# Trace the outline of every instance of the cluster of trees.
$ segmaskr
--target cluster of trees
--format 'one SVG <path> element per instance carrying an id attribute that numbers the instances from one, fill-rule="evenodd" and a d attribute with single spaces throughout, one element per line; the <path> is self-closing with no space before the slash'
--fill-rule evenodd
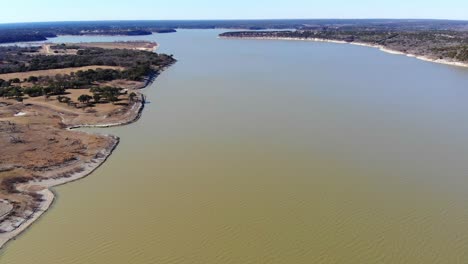
<path id="1" fill-rule="evenodd" d="M 122 79 L 122 75 L 121 71 L 112 69 L 99 69 L 99 68 L 95 70 L 91 69 L 90 69 L 86 71 L 79 71 L 72 75 L 70 79 L 74 79 L 74 83 L 75 81 L 79 87 L 82 84 L 91 84 L 94 82 L 105 81 L 109 81 L 117 79 Z"/>
<path id="2" fill-rule="evenodd" d="M 53 86 L 55 85 L 45 87 L 34 85 L 34 86 L 27 88 L 22 88 L 23 92 L 29 96 L 31 97 L 46 96 L 60 95 L 65 94 L 65 88 L 58 86 Z"/>
<path id="3" fill-rule="evenodd" d="M 122 88 L 110 87 L 94 87 L 90 89 L 90 90 L 93 95 L 92 98 L 93 98 L 95 103 L 98 103 L 102 100 L 106 102 L 110 102 L 114 103 L 118 101 L 119 100 L 119 96 L 122 95 Z M 83 98 L 88 99 L 88 102 L 91 100 L 91 96 L 89 96 L 90 98 L 87 97 L 87 95 L 83 95 L 79 97 L 83 97 Z"/>
<path id="4" fill-rule="evenodd" d="M 127 76 L 130 76 L 127 71 L 123 72 L 118 70 L 108 69 L 99 69 L 99 68 L 95 70 L 79 71 L 75 73 L 67 74 L 58 74 L 55 76 L 31 76 L 23 80 L 25 82 L 29 82 L 39 86 L 58 87 L 64 89 L 75 89 L 86 88 L 92 85 L 96 82 L 109 81 L 117 79 L 126 79 Z M 18 78 L 14 78 L 7 81 L 0 79 L 0 87 L 6 87 L 18 84 L 22 81 Z"/>
<path id="5" fill-rule="evenodd" d="M 62 44 L 56 45 L 52 45 L 50 48 L 53 50 L 60 50 L 75 49 L 79 49 L 82 47 L 75 45 L 67 45 L 63 43 Z"/>
<path id="6" fill-rule="evenodd" d="M 4 98 L 13 98 L 18 100 L 24 95 L 22 89 L 19 87 L 15 86 L 12 86 L 8 87 L 0 87 L 0 96 Z"/>
<path id="7" fill-rule="evenodd" d="M 90 89 L 92 95 L 86 94 L 82 94 L 76 99 L 81 103 L 87 106 L 92 106 L 93 104 L 113 102 L 112 103 L 119 101 L 119 97 L 123 94 L 122 92 L 122 88 L 110 87 L 94 87 Z M 77 105 L 69 97 L 60 95 L 56 99 L 61 103 L 65 103 L 69 105 Z M 133 91 L 129 96 L 129 101 L 134 101 L 137 95 Z"/>
<path id="8" fill-rule="evenodd" d="M 448 47 L 435 48 L 434 51 L 439 53 L 441 54 L 440 58 L 442 58 L 446 57 L 460 61 L 468 61 L 468 44 L 464 45 Z"/>
<path id="9" fill-rule="evenodd" d="M 70 98 L 64 95 L 66 92 L 64 88 L 55 86 L 44 87 L 35 85 L 27 88 L 23 88 L 16 86 L 0 87 L 0 97 L 12 99 L 16 99 L 18 101 L 23 101 L 23 97 L 26 95 L 30 97 L 35 97 L 44 96 L 48 97 L 57 95 L 57 100 L 62 103 L 65 103 L 69 105 L 74 104 Z M 114 103 L 120 100 L 119 97 L 127 92 L 122 92 L 123 88 L 111 87 L 94 87 L 89 90 L 93 95 L 83 94 L 78 97 L 78 101 L 86 105 L 90 105 L 91 101 L 96 104 L 99 103 L 105 103 L 109 102 Z M 136 93 L 133 92 L 128 95 L 129 101 L 135 101 L 137 96 Z"/>
<path id="10" fill-rule="evenodd" d="M 12 30 L 13 31 L 9 31 L 4 34 L 0 34 L 0 43 L 8 43 L 19 42 L 38 41 L 42 41 L 47 40 L 47 37 L 56 37 L 56 35 L 54 34 L 41 34 L 33 32 L 16 32 Z"/>
<path id="11" fill-rule="evenodd" d="M 92 95 L 86 94 L 81 95 L 77 98 L 79 102 L 88 106 L 95 104 L 106 102 L 110 102 L 114 103 L 120 100 L 119 98 L 122 94 L 122 89 L 114 87 L 95 87 L 90 89 Z M 132 92 L 128 96 L 130 102 L 135 101 L 137 96 L 136 93 Z M 69 97 L 60 97 L 56 98 L 61 102 L 70 103 Z"/>
<path id="12" fill-rule="evenodd" d="M 122 89 L 114 87 L 94 87 L 99 83 L 120 79 L 140 81 L 152 73 L 156 73 L 176 61 L 171 55 L 159 54 L 152 52 L 133 50 L 90 48 L 79 49 L 76 55 L 47 56 L 30 53 L 38 52 L 35 48 L 0 47 L 0 73 L 22 72 L 96 65 L 117 66 L 125 68 L 124 70 L 108 69 L 92 69 L 68 74 L 52 76 L 32 76 L 23 80 L 16 78 L 9 80 L 0 80 L 0 96 L 22 101 L 24 95 L 31 97 L 58 95 L 57 100 L 62 103 L 66 103 L 70 105 L 77 105 L 68 97 L 64 96 L 66 89 L 76 89 L 91 88 L 92 95 L 83 94 L 77 99 L 82 103 L 88 105 L 92 102 L 94 103 L 117 102 L 122 94 Z M 32 87 L 20 88 L 22 81 L 32 83 Z M 135 100 L 136 94 L 132 93 L 128 96 L 131 101 Z"/>
<path id="13" fill-rule="evenodd" d="M 3 63 L 0 63 L 0 73 L 7 73 L 20 71 L 24 66 L 31 58 L 30 54 L 36 53 L 40 49 L 37 47 L 28 47 L 8 46 L 0 47 L 0 61 Z"/>
<path id="14" fill-rule="evenodd" d="M 125 70 L 103 69 L 80 71 L 67 75 L 57 75 L 53 77 L 45 76 L 35 77 L 37 76 L 32 76 L 22 81 L 26 81 L 34 84 L 32 87 L 23 89 L 24 93 L 32 97 L 47 95 L 59 95 L 64 93 L 66 89 L 80 89 L 93 86 L 97 82 L 101 82 L 110 81 L 118 79 L 139 80 L 144 76 L 148 75 L 151 71 L 151 67 L 148 65 L 139 65 L 133 68 Z M 16 78 L 7 81 L 0 79 L 0 87 L 7 87 L 14 86 L 20 83 L 20 79 Z"/>
<path id="15" fill-rule="evenodd" d="M 85 94 L 82 94 L 84 95 L 80 95 L 78 98 L 79 103 L 80 102 L 88 105 L 93 97 L 89 95 Z M 99 98 L 96 102 L 96 103 L 99 102 Z"/>
<path id="16" fill-rule="evenodd" d="M 118 79 L 135 80 L 140 80 L 144 76 L 148 75 L 151 71 L 151 67 L 147 65 L 139 65 L 134 68 L 125 70 L 103 69 L 99 69 L 94 70 L 92 69 L 64 75 L 57 75 L 52 77 L 48 76 L 31 76 L 23 81 L 32 83 L 36 86 L 43 86 L 50 87 L 54 89 L 58 88 L 63 89 L 77 89 L 86 88 L 91 86 L 98 82 L 104 82 Z M 16 78 L 7 81 L 0 79 L 0 87 L 6 87 L 21 83 L 20 79 Z"/>
<path id="17" fill-rule="evenodd" d="M 63 96 L 65 94 L 65 90 L 61 88 L 57 87 L 47 87 L 35 86 L 26 88 L 22 88 L 17 86 L 12 86 L 8 87 L 0 87 L 0 97 L 7 98 L 14 98 L 23 97 L 25 94 L 31 97 L 48 96 L 46 97 L 57 95 L 57 100 L 60 102 L 67 103 L 72 100 L 69 97 Z M 77 101 L 88 103 L 93 99 L 94 103 L 109 102 L 113 103 L 119 101 L 120 96 L 127 93 L 122 93 L 123 88 L 109 87 L 94 87 L 90 89 L 92 96 L 90 95 L 84 94 L 79 97 Z M 133 92 L 129 94 L 129 100 L 134 101 L 137 97 L 136 93 Z"/>
<path id="18" fill-rule="evenodd" d="M 79 71 L 72 75 L 71 78 L 75 84 L 75 86 L 80 86 L 92 84 L 93 82 L 110 81 L 118 79 L 122 79 L 138 81 L 151 73 L 152 69 L 151 64 L 140 64 L 133 67 L 124 70 L 104 69 L 99 69 L 99 68 L 95 70 L 91 69 L 86 71 Z"/>
<path id="19" fill-rule="evenodd" d="M 171 55 L 161 54 L 146 51 L 119 49 L 85 48 L 79 50 L 76 55 L 49 56 L 34 54 L 36 55 L 25 54 L 18 49 L 14 52 L 5 47 L 0 47 L 0 59 L 3 63 L 0 66 L 0 74 L 4 73 L 23 72 L 41 70 L 69 68 L 95 65 L 118 66 L 124 67 L 135 73 L 145 73 L 148 68 L 155 70 L 165 67 L 176 61 Z"/>
<path id="20" fill-rule="evenodd" d="M 6 81 L 2 79 L 0 79 L 0 87 L 6 87 L 11 86 L 12 82 L 10 81 Z"/>
<path id="21" fill-rule="evenodd" d="M 35 85 L 31 87 L 26 88 L 22 88 L 18 86 L 14 86 L 0 87 L 0 97 L 11 99 L 15 99 L 19 101 L 22 101 L 24 95 L 28 95 L 30 97 L 46 96 L 47 97 L 55 95 L 60 95 L 65 94 L 65 89 L 61 87 L 53 86 L 44 87 Z"/>

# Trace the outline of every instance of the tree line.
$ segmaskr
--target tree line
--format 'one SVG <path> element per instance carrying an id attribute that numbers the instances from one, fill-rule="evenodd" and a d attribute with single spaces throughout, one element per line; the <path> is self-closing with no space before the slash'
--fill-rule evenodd
<path id="1" fill-rule="evenodd" d="M 58 69 L 74 67 L 79 67 L 95 65 L 118 66 L 141 70 L 141 64 L 145 67 L 150 67 L 156 69 L 167 66 L 175 61 L 171 55 L 161 54 L 145 51 L 120 49 L 85 48 L 78 51 L 76 55 L 72 55 L 50 56 L 34 54 L 27 54 L 19 49 L 10 51 L 5 47 L 0 47 L 0 58 L 3 62 L 0 66 L 0 74 L 5 73 L 23 72 L 41 70 Z"/>

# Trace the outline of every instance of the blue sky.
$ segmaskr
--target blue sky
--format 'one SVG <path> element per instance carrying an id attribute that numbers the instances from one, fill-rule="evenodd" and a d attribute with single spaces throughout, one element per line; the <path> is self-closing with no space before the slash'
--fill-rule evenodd
<path id="1" fill-rule="evenodd" d="M 277 18 L 420 18 L 459 19 L 468 20 L 468 0 L 347 0 L 258 0 L 232 0 L 228 1 L 202 0 L 195 1 L 185 0 L 166 0 L 162 1 L 154 0 L 80 0 L 76 1 L 62 0 L 3 0 L 1 7 L 0 23 L 46 21 L 109 20 L 141 20 L 190 19 L 254 19 Z"/>

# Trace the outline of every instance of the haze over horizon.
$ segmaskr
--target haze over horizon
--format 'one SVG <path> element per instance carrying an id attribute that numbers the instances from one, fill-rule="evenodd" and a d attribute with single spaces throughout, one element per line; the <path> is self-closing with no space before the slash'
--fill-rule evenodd
<path id="1" fill-rule="evenodd" d="M 58 0 L 51 0 L 37 1 L 27 0 L 9 2 L 7 6 L 2 7 L 2 15 L 0 19 L 0 23 L 74 21 L 123 20 L 204 20 L 227 19 L 349 19 L 389 18 L 394 19 L 433 19 L 468 20 L 468 2 L 460 0 L 448 0 L 443 2 L 432 0 L 427 1 L 415 0 L 410 3 L 400 0 L 386 0 L 382 1 L 358 0 L 350 2 L 343 0 L 333 0 L 326 3 L 320 2 L 312 2 L 304 0 L 276 1 L 259 0 L 254 2 L 243 0 L 228 3 L 210 0 L 201 0 L 196 2 L 185 0 L 155 2 L 150 0 L 118 1 L 105 0 L 101 1 L 81 0 L 79 4 L 66 2 Z"/>

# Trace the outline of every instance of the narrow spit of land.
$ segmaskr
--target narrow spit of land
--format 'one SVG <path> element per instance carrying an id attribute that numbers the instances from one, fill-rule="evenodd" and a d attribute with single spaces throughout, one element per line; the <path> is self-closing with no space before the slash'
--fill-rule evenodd
<path id="1" fill-rule="evenodd" d="M 158 44 L 150 42 L 114 42 L 116 43 L 45 44 L 41 47 L 0 47 L 0 139 L 0 146 L 2 150 L 0 157 L 0 247 L 31 225 L 51 204 L 55 196 L 48 188 L 86 176 L 102 164 L 117 146 L 119 139 L 111 135 L 98 135 L 71 130 L 71 128 L 95 126 L 113 126 L 131 123 L 138 119 L 144 107 L 144 96 L 137 90 L 150 84 L 161 71 L 176 61 L 171 55 L 153 53 Z"/>

